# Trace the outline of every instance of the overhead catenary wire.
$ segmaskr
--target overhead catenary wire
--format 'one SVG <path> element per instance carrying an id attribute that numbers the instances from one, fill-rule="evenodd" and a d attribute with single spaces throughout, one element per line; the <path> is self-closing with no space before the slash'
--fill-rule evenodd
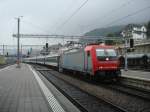
<path id="1" fill-rule="evenodd" d="M 24 21 L 26 20 L 22 21 L 23 22 L 30 25 L 31 26 L 37 29 L 46 33 L 49 33 L 49 31 L 40 26 L 28 21 Z M 48 38 L 46 38 L 46 43 L 48 43 Z"/>
<path id="2" fill-rule="evenodd" d="M 71 10 L 73 8 L 74 4 L 75 1 L 73 0 L 73 1 L 70 5 L 63 13 L 62 15 L 61 13 L 61 15 L 57 20 L 51 27 L 51 29 L 54 29 L 56 25 L 57 26 L 59 24 L 60 20 L 62 20 L 65 15 L 67 14 L 68 10 Z M 53 33 L 56 32 L 56 29 L 55 29 Z"/>
<path id="3" fill-rule="evenodd" d="M 127 15 L 117 19 L 105 25 L 106 26 L 108 26 L 113 25 L 113 24 L 128 18 L 135 15 L 140 13 L 144 11 L 145 11 L 145 10 L 150 8 L 150 4 L 149 6 L 142 8 L 138 10 Z"/>
<path id="4" fill-rule="evenodd" d="M 146 6 L 148 7 L 145 7 L 136 11 L 129 14 L 123 17 L 117 19 L 105 25 L 107 26 L 111 25 L 115 23 L 123 20 L 129 17 L 133 16 L 142 12 L 145 11 L 145 10 L 150 8 L 150 6 Z M 62 37 L 60 38 L 64 37 L 62 38 L 67 37 L 72 37 L 70 38 L 77 37 L 90 37 L 88 36 L 72 36 L 74 35 L 70 36 L 60 35 L 30 35 L 26 34 L 28 35 L 24 35 L 25 38 L 25 36 L 29 36 L 33 37 L 37 36 L 42 37 L 40 36 L 45 36 L 49 37 L 50 36 L 51 38 L 54 37 Z M 15 33 L 13 36 L 16 37 Z M 96 36 L 96 37 L 100 37 L 98 36 Z M 94 36 L 94 37 L 95 37 L 95 36 Z"/>
<path id="5" fill-rule="evenodd" d="M 89 0 L 84 1 L 72 14 L 66 19 L 67 20 L 63 22 L 56 30 L 63 28 L 72 18 L 74 16 L 80 11 L 82 7 L 86 5 Z"/>
<path id="6" fill-rule="evenodd" d="M 129 17 L 137 14 L 144 11 L 149 8 L 150 8 L 150 6 L 146 7 L 136 11 L 125 16 L 117 19 L 105 25 L 107 26 L 111 25 L 115 23 L 123 20 Z M 68 18 L 69 19 L 68 22 L 81 8 L 89 1 L 87 0 L 78 8 L 79 9 L 75 11 L 70 17 L 70 19 Z M 128 2 L 129 4 L 129 1 Z M 126 2 L 126 4 L 127 4 L 127 3 Z M 124 5 L 125 5 L 125 4 L 124 3 Z M 66 20 L 66 22 L 67 22 L 67 21 Z M 65 24 L 64 23 L 64 25 L 65 25 Z M 63 27 L 63 26 L 62 25 L 62 27 Z M 41 28 L 40 27 L 40 29 L 41 29 Z"/>
<path id="7" fill-rule="evenodd" d="M 22 20 L 22 22 L 27 24 L 41 31 L 41 30 L 46 33 L 50 32 L 49 31 L 38 25 L 28 21 Z"/>
<path id="8" fill-rule="evenodd" d="M 69 18 L 59 26 L 60 27 L 56 29 L 62 28 L 66 23 L 67 25 L 67 21 L 68 23 L 69 21 L 75 14 L 79 12 L 82 7 L 89 1 L 87 0 L 84 2 L 83 1 L 83 5 L 82 3 L 79 8 L 76 8 L 78 9 L 74 11 L 71 15 L 70 17 L 69 15 Z M 111 14 L 109 13 L 112 13 L 116 11 L 118 11 L 118 9 L 119 9 L 126 6 L 135 0 L 130 1 L 132 0 L 130 0 L 124 3 L 120 6 L 117 8 L 113 9 L 108 13 L 110 14 L 107 13 L 104 17 L 107 15 L 107 16 Z M 48 32 L 50 31 L 44 29 L 44 28 L 38 26 L 40 25 L 36 25 L 32 23 L 27 21 L 22 21 L 32 26 L 33 27 L 34 27 L 47 33 Z"/>
<path id="9" fill-rule="evenodd" d="M 135 0 L 128 0 L 128 1 L 122 4 L 118 7 L 111 10 L 105 14 L 104 14 L 103 18 L 105 18 L 105 19 L 111 15 L 109 14 L 114 14 L 116 12 L 120 11 L 120 9 L 127 6 L 132 2 Z M 86 25 L 86 27 L 92 26 L 96 24 L 89 24 L 91 25 Z M 93 21 L 100 20 L 102 20 L 99 18 Z"/>

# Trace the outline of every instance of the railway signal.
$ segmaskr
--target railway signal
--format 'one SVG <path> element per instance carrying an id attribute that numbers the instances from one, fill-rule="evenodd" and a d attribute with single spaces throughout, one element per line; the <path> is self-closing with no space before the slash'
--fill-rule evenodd
<path id="1" fill-rule="evenodd" d="M 130 48 L 133 48 L 134 46 L 134 39 L 130 39 Z"/>
<path id="2" fill-rule="evenodd" d="M 6 56 L 8 57 L 9 53 L 7 52 Z"/>
<path id="3" fill-rule="evenodd" d="M 46 49 L 48 49 L 48 43 L 46 43 Z"/>

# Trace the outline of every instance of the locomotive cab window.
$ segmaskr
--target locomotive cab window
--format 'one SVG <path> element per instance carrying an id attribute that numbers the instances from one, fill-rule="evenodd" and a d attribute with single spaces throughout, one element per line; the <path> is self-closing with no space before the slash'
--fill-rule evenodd
<path id="1" fill-rule="evenodd" d="M 113 49 L 96 49 L 96 51 L 97 59 L 101 61 L 110 60 L 116 60 L 117 58 L 117 54 L 115 50 Z"/>

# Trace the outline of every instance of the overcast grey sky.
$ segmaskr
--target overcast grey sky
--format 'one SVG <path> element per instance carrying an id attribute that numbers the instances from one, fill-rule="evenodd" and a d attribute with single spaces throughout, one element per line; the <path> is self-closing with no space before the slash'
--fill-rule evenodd
<path id="1" fill-rule="evenodd" d="M 150 8 L 136 15 L 109 25 L 108 24 L 115 20 L 137 11 L 145 7 L 146 7 L 150 6 L 150 0 L 88 0 L 87 4 L 81 8 L 79 12 L 75 15 L 63 26 L 61 26 L 70 16 L 73 12 L 83 4 L 86 0 L 0 0 L 0 44 L 16 44 L 16 39 L 13 39 L 12 34 L 17 32 L 17 22 L 15 18 L 19 16 L 23 16 L 23 18 L 21 18 L 21 33 L 44 34 L 55 34 L 76 35 L 80 35 L 92 29 L 98 28 L 101 27 L 106 27 L 114 25 L 118 25 L 122 24 L 146 22 L 150 19 Z M 22 44 L 43 44 L 45 41 L 45 39 L 41 40 L 42 39 L 22 39 Z M 49 39 L 49 44 L 53 44 L 57 42 L 57 40 L 53 39 Z"/>

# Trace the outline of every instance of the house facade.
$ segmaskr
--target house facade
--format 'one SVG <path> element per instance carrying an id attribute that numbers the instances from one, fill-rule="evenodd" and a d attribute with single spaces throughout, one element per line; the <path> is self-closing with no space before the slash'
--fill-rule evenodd
<path id="1" fill-rule="evenodd" d="M 128 32 L 129 35 L 130 33 L 130 38 L 132 38 L 136 41 L 143 40 L 143 39 L 147 39 L 147 33 L 146 35 L 147 31 L 147 28 L 143 25 L 129 24 L 129 26 L 128 24 L 122 32 L 122 35 L 125 37 L 126 34 L 124 33 Z"/>
<path id="2" fill-rule="evenodd" d="M 145 26 L 134 26 L 132 32 L 132 38 L 135 40 L 142 40 L 147 38 L 146 31 L 147 33 L 147 30 Z"/>

